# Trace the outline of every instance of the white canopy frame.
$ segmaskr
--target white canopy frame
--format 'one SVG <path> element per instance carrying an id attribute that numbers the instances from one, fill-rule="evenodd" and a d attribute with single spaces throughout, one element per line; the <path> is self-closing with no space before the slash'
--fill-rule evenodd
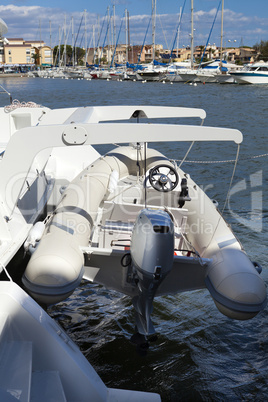
<path id="1" fill-rule="evenodd" d="M 63 124 L 55 124 L 56 110 L 51 111 L 41 124 L 37 126 L 24 128 L 14 133 L 7 146 L 4 157 L 0 164 L 0 173 L 1 177 L 0 188 L 0 199 L 5 202 L 5 191 L 10 180 L 17 175 L 22 177 L 21 183 L 17 183 L 14 198 L 16 204 L 30 168 L 36 155 L 43 150 L 58 147 L 84 145 L 93 145 L 117 143 L 153 142 L 210 141 L 232 141 L 238 144 L 242 143 L 243 137 L 239 130 L 233 129 L 186 125 L 171 124 L 125 123 L 98 123 L 102 121 L 123 120 L 137 117 L 160 118 L 193 117 L 205 118 L 205 112 L 201 109 L 166 107 L 140 106 L 110 106 L 108 107 L 92 107 L 69 109 Z M 7 206 L 10 216 L 14 207 Z M 27 152 L 21 151 L 25 149 L 27 143 Z"/>

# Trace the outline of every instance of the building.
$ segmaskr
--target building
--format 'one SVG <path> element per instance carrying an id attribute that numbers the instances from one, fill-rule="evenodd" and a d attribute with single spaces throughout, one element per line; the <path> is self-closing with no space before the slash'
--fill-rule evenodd
<path id="1" fill-rule="evenodd" d="M 223 49 L 223 59 L 232 63 L 240 64 L 251 63 L 257 59 L 258 55 L 257 51 L 255 49 L 246 47 L 241 47 L 237 48 L 227 48 Z M 196 46 L 194 49 L 194 60 L 199 61 L 204 54 L 204 60 L 212 61 L 220 58 L 220 54 L 221 52 L 219 47 L 216 47 L 214 43 L 213 45 L 208 45 L 206 50 L 204 46 Z M 191 55 L 190 47 L 183 48 L 179 49 L 174 49 L 172 53 L 172 61 L 180 62 L 190 59 Z M 170 57 L 170 50 L 164 50 L 161 55 L 162 61 L 169 61 Z"/>
<path id="2" fill-rule="evenodd" d="M 7 38 L 4 47 L 4 61 L 5 65 L 12 67 L 18 67 L 47 66 L 51 66 L 53 58 L 52 57 L 52 49 L 45 45 L 44 41 L 26 41 L 22 38 Z"/>
<path id="3" fill-rule="evenodd" d="M 152 58 L 153 50 L 152 45 L 146 45 L 142 47 L 141 45 L 132 45 L 121 44 L 117 45 L 115 55 L 114 52 L 114 46 L 108 46 L 96 48 L 92 48 L 88 49 L 87 54 L 87 63 L 89 64 L 98 63 L 98 60 L 100 60 L 102 64 L 110 64 L 114 57 L 114 63 L 123 64 L 127 61 L 130 63 L 148 63 L 152 62 Z M 158 60 L 160 59 L 160 53 L 163 52 L 163 45 L 155 45 L 155 59 Z"/>
<path id="4" fill-rule="evenodd" d="M 19 65 L 34 64 L 34 60 L 32 59 L 32 55 L 34 51 L 31 46 L 31 45 L 27 43 L 21 38 L 15 38 L 11 39 L 7 39 L 7 42 L 4 47 L 4 56 L 5 64 L 11 66 L 15 65 Z"/>
<path id="5" fill-rule="evenodd" d="M 185 47 L 181 48 L 178 48 L 173 50 L 171 60 L 170 59 L 170 51 L 168 50 L 163 50 L 163 52 L 159 54 L 163 62 L 170 62 L 168 61 L 176 62 L 180 62 L 188 60 L 190 60 L 191 56 L 191 52 L 190 47 Z"/>
<path id="6" fill-rule="evenodd" d="M 247 63 L 251 63 L 255 61 L 258 55 L 256 50 L 255 49 L 242 47 L 243 48 L 239 48 L 240 52 L 239 57 L 240 62 L 244 63 L 243 64 Z"/>
<path id="7" fill-rule="evenodd" d="M 234 63 L 246 64 L 247 63 L 252 63 L 257 60 L 258 54 L 256 50 L 252 48 L 244 47 L 241 47 L 237 48 L 228 48 L 224 49 L 223 53 L 224 59 Z"/>

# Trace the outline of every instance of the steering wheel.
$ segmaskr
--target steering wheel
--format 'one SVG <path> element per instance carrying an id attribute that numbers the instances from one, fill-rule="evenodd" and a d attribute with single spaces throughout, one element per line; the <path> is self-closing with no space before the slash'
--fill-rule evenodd
<path id="1" fill-rule="evenodd" d="M 177 172 L 174 168 L 169 165 L 161 164 L 163 165 L 158 165 L 151 169 L 149 173 L 149 180 L 151 185 L 155 190 L 164 192 L 168 192 L 173 190 L 177 185 L 179 181 L 179 177 Z"/>

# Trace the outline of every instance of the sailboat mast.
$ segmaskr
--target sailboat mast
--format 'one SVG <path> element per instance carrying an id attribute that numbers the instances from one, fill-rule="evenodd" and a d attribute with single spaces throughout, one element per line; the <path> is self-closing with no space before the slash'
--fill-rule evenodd
<path id="1" fill-rule="evenodd" d="M 127 13 L 127 9 L 125 9 L 125 33 L 126 37 L 125 35 L 126 47 L 126 65 L 128 62 L 128 28 Z"/>
<path id="2" fill-rule="evenodd" d="M 114 50 L 115 52 L 116 46 L 116 31 L 115 16 L 115 5 L 113 5 L 113 34 Z M 113 59 L 113 68 L 114 66 L 114 57 Z"/>
<path id="3" fill-rule="evenodd" d="M 152 0 L 152 49 L 153 53 L 152 54 L 152 59 L 154 62 L 155 56 L 155 29 L 156 11 L 156 0 Z"/>
<path id="4" fill-rule="evenodd" d="M 220 52 L 220 69 L 222 72 L 222 65 L 223 49 L 223 21 L 224 5 L 224 0 L 222 0 L 222 4 L 221 17 L 221 35 Z"/>
<path id="5" fill-rule="evenodd" d="M 50 37 L 50 49 L 51 60 L 50 62 L 52 68 L 53 60 L 53 56 L 52 45 L 52 41 L 51 26 L 51 20 L 49 20 Z"/>
<path id="6" fill-rule="evenodd" d="M 95 64 L 95 56 L 96 58 L 95 53 L 95 26 L 94 24 L 92 30 L 93 28 L 93 50 L 94 48 L 93 57 L 93 64 Z"/>
<path id="7" fill-rule="evenodd" d="M 40 69 L 42 66 L 42 51 L 41 36 L 41 20 L 39 20 L 39 24 L 40 36 L 40 49 L 39 53 L 40 59 Z"/>
<path id="8" fill-rule="evenodd" d="M 72 64 L 73 68 L 75 64 L 75 60 L 74 45 L 74 26 L 73 15 L 71 19 L 72 31 Z"/>
<path id="9" fill-rule="evenodd" d="M 61 40 L 61 28 L 59 25 L 59 41 L 58 50 L 59 48 L 58 55 L 58 68 L 60 68 L 61 62 L 61 54 L 60 50 Z"/>
<path id="10" fill-rule="evenodd" d="M 87 10 L 86 9 L 84 10 L 85 16 L 85 24 L 84 28 L 85 34 L 85 65 L 86 67 L 87 57 L 87 29 L 86 14 Z"/>
<path id="11" fill-rule="evenodd" d="M 193 61 L 194 45 L 194 36 L 193 19 L 193 0 L 191 0 L 191 58 L 190 60 L 191 64 L 191 68 L 193 68 L 193 63 L 194 65 Z"/>
<path id="12" fill-rule="evenodd" d="M 177 59 L 178 57 L 179 41 L 180 29 L 180 22 L 178 26 L 177 33 L 177 44 L 176 49 L 177 47 L 176 54 Z M 181 8 L 180 6 L 179 18 L 179 22 L 181 21 L 182 6 Z"/>
<path id="13" fill-rule="evenodd" d="M 98 36 L 98 40 L 97 44 L 98 42 L 97 50 L 98 60 L 98 64 L 100 64 L 100 50 L 99 46 L 100 36 L 100 31 L 99 27 L 100 28 L 99 16 L 98 14 L 97 20 Z"/>
<path id="14" fill-rule="evenodd" d="M 64 68 L 66 68 L 66 43 L 67 39 L 66 32 L 66 15 L 65 13 L 64 32 Z"/>
<path id="15" fill-rule="evenodd" d="M 108 5 L 107 10 L 107 25 L 108 23 L 107 28 L 107 61 L 109 66 L 110 64 L 110 8 Z M 104 52 L 104 47 L 105 43 L 103 46 L 103 50 Z"/>
<path id="16" fill-rule="evenodd" d="M 128 37 L 128 53 L 130 49 L 130 34 L 129 19 L 129 11 L 127 11 L 127 21 Z M 132 58 L 132 63 L 133 61 L 133 56 Z"/>
<path id="17" fill-rule="evenodd" d="M 50 36 L 50 47 L 52 50 L 52 41 L 51 26 L 51 20 L 49 20 L 49 24 Z"/>

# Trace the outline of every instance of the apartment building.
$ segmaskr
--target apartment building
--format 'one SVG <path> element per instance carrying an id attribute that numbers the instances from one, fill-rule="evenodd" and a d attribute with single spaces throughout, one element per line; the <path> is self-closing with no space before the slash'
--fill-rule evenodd
<path id="1" fill-rule="evenodd" d="M 142 47 L 141 45 L 128 45 L 126 53 L 126 44 L 120 44 L 116 47 L 116 51 L 114 55 L 114 46 L 108 46 L 96 48 L 91 48 L 87 50 L 87 60 L 88 64 L 93 64 L 93 57 L 96 63 L 100 58 L 103 64 L 110 64 L 114 56 L 114 62 L 119 64 L 124 63 L 127 61 L 130 63 L 137 63 L 138 61 L 142 63 L 148 63 L 152 61 L 153 49 L 152 45 L 146 45 Z M 160 53 L 163 52 L 163 46 L 155 44 L 155 59 L 160 59 Z"/>
<path id="2" fill-rule="evenodd" d="M 26 41 L 22 38 L 7 38 L 5 43 L 3 47 L 4 55 L 4 61 L 5 65 L 15 66 L 35 66 L 33 65 L 42 66 L 50 66 L 52 63 L 52 49 L 45 45 L 44 41 Z"/>
<path id="3" fill-rule="evenodd" d="M 228 61 L 235 62 L 239 61 L 244 64 L 245 63 L 251 63 L 255 61 L 258 55 L 257 51 L 256 50 L 251 48 L 242 47 L 240 48 L 228 48 L 224 50 L 224 53 L 225 57 Z"/>

